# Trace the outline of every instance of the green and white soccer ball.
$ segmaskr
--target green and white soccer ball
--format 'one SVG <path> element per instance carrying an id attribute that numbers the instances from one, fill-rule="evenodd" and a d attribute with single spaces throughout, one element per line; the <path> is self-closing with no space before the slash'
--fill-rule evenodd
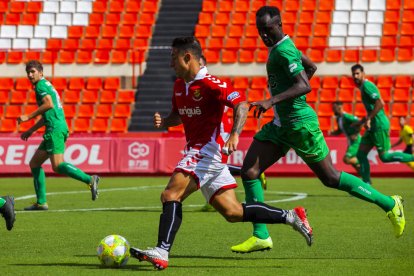
<path id="1" fill-rule="evenodd" d="M 119 235 L 109 235 L 102 240 L 99 244 L 97 248 L 97 256 L 100 261 L 102 265 L 109 267 L 120 267 L 126 265 L 130 256 L 130 251 L 129 253 L 130 246 L 127 240 L 123 237 Z"/>

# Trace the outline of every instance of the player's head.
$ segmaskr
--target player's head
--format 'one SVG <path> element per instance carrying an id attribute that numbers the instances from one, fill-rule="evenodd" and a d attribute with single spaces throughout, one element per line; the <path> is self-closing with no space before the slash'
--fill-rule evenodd
<path id="1" fill-rule="evenodd" d="M 343 112 L 343 102 L 339 101 L 335 101 L 337 102 L 333 102 L 332 108 L 335 115 L 337 116 L 341 116 Z"/>
<path id="2" fill-rule="evenodd" d="M 351 69 L 353 79 L 356 85 L 361 85 L 365 77 L 365 74 L 363 66 L 359 64 L 356 64 L 352 66 Z"/>
<path id="3" fill-rule="evenodd" d="M 399 123 L 401 128 L 403 128 L 405 126 L 406 122 L 406 118 L 403 116 L 399 118 Z"/>
<path id="4" fill-rule="evenodd" d="M 36 84 L 43 76 L 43 67 L 41 63 L 39 61 L 35 60 L 31 60 L 26 63 L 26 71 L 28 79 L 33 83 L 31 84 Z"/>
<path id="5" fill-rule="evenodd" d="M 256 13 L 256 26 L 260 36 L 262 40 L 266 46 L 270 47 L 274 45 L 284 37 L 284 34 L 282 28 L 282 23 L 281 18 L 280 11 L 277 7 L 267 6 L 262 6 Z"/>
<path id="6" fill-rule="evenodd" d="M 207 65 L 207 61 L 205 56 L 203 55 L 201 55 L 200 62 L 200 66 L 202 67 Z"/>
<path id="7" fill-rule="evenodd" d="M 199 69 L 200 65 L 200 59 L 202 54 L 202 50 L 199 41 L 194 37 L 179 37 L 174 39 L 172 44 L 171 61 L 171 67 L 173 67 L 176 73 L 177 77 L 185 78 L 191 70 L 193 68 L 198 66 Z"/>

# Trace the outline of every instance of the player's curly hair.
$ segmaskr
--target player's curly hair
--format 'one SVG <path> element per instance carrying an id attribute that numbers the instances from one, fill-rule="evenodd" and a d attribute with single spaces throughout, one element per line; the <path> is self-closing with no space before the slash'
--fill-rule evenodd
<path id="1" fill-rule="evenodd" d="M 34 68 L 38 71 L 41 72 L 43 71 L 43 67 L 41 63 L 39 61 L 35 60 L 31 60 L 26 63 L 26 71 L 31 70 L 29 69 Z"/>
<path id="2" fill-rule="evenodd" d="M 355 72 L 353 71 L 360 69 L 362 73 L 363 71 L 364 73 L 364 68 L 363 66 L 359 64 L 356 64 L 351 67 L 351 72 Z"/>
<path id="3" fill-rule="evenodd" d="M 263 16 L 267 14 L 272 18 L 276 16 L 281 17 L 279 8 L 271 6 L 262 6 L 261 8 L 256 11 L 256 18 L 262 17 Z"/>
<path id="4" fill-rule="evenodd" d="M 189 51 L 193 53 L 196 58 L 200 59 L 202 55 L 202 51 L 201 46 L 196 37 L 191 36 L 189 37 L 178 37 L 174 39 L 172 43 L 172 47 L 177 49 L 180 51 Z"/>

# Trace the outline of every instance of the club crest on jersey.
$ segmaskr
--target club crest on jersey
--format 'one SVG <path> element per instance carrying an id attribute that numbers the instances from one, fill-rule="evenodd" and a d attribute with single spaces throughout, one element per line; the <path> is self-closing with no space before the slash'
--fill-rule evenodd
<path id="1" fill-rule="evenodd" d="M 203 97 L 201 95 L 200 89 L 195 89 L 193 92 L 192 100 L 193 99 L 195 101 L 199 101 L 203 99 Z"/>
<path id="2" fill-rule="evenodd" d="M 230 101 L 234 100 L 235 99 L 240 97 L 240 96 L 239 92 L 235 91 L 233 92 L 227 96 L 227 100 Z"/>
<path id="3" fill-rule="evenodd" d="M 186 115 L 191 118 L 193 116 L 197 116 L 202 114 L 201 109 L 199 107 L 191 108 L 187 108 L 185 105 L 184 108 L 179 108 L 178 110 L 180 115 Z"/>

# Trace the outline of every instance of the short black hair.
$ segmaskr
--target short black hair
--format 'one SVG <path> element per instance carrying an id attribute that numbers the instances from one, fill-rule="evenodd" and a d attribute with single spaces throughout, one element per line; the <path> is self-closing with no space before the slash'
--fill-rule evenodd
<path id="1" fill-rule="evenodd" d="M 263 16 L 267 14 L 272 18 L 276 16 L 278 16 L 280 19 L 281 17 L 279 8 L 271 6 L 263 6 L 257 10 L 256 13 L 256 18 L 262 17 Z"/>
<path id="2" fill-rule="evenodd" d="M 174 39 L 172 43 L 172 47 L 177 49 L 181 52 L 182 51 L 189 51 L 193 53 L 196 57 L 196 58 L 200 59 L 202 55 L 202 51 L 201 46 L 196 37 L 191 36 L 189 37 L 178 37 Z"/>
<path id="3" fill-rule="evenodd" d="M 203 62 L 205 67 L 207 65 L 207 61 L 205 56 L 203 55 L 202 54 L 200 58 Z"/>
<path id="4" fill-rule="evenodd" d="M 26 63 L 26 71 L 28 71 L 32 68 L 35 68 L 37 71 L 42 72 L 43 72 L 43 67 L 41 63 L 37 60 L 31 60 Z"/>
<path id="5" fill-rule="evenodd" d="M 336 101 L 334 102 L 333 103 L 333 104 L 341 106 L 343 105 L 343 102 L 341 101 Z"/>
<path id="6" fill-rule="evenodd" d="M 355 72 L 353 71 L 360 69 L 362 73 L 363 71 L 364 73 L 364 68 L 363 66 L 359 64 L 356 64 L 351 67 L 351 72 Z"/>

